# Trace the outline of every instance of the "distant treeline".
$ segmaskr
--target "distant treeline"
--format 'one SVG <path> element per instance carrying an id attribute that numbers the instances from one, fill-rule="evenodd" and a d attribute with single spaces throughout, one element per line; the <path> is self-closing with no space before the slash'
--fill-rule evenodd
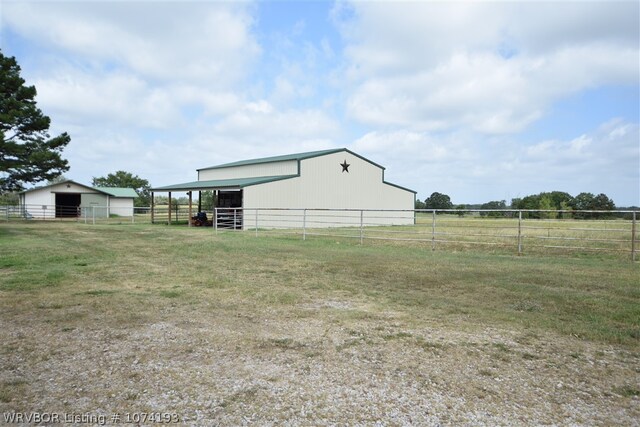
<path id="1" fill-rule="evenodd" d="M 436 192 L 423 201 L 416 199 L 415 209 L 448 209 L 467 210 L 472 209 L 495 210 L 505 210 L 509 209 L 526 210 L 557 211 L 576 211 L 593 210 L 600 211 L 631 210 L 638 209 L 637 207 L 617 208 L 612 200 L 605 194 L 601 193 L 597 195 L 587 192 L 583 192 L 574 197 L 565 192 L 553 191 L 512 199 L 509 206 L 505 200 L 487 202 L 482 204 L 464 204 L 454 205 L 448 195 Z M 527 217 L 572 217 L 576 218 L 586 216 L 579 213 L 559 213 L 551 212 L 547 213 L 527 213 Z M 489 212 L 480 214 L 486 216 L 505 216 L 505 212 Z M 591 218 L 598 217 L 606 217 L 607 213 L 587 215 Z"/>

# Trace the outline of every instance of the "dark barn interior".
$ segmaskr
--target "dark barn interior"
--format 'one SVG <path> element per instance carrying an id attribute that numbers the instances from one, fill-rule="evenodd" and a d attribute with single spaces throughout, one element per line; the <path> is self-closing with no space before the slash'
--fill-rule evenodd
<path id="1" fill-rule="evenodd" d="M 56 211 L 55 216 L 57 218 L 74 218 L 78 216 L 79 209 L 81 202 L 81 194 L 77 193 L 56 193 L 55 198 L 55 207 Z"/>

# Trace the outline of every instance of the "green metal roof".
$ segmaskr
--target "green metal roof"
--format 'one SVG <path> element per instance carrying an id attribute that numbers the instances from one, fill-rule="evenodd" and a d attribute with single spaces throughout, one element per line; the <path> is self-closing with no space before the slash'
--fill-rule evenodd
<path id="1" fill-rule="evenodd" d="M 224 168 L 231 167 L 266 163 L 295 160 L 298 161 L 310 158 L 343 151 L 350 151 L 345 148 L 340 148 L 336 149 L 333 149 L 309 152 L 261 158 L 239 161 L 205 168 L 197 169 L 202 170 Z"/>
<path id="2" fill-rule="evenodd" d="M 196 190 L 229 189 L 238 189 L 253 185 L 261 184 L 269 182 L 293 178 L 299 175 L 284 175 L 280 176 L 258 177 L 249 178 L 227 179 L 220 180 L 198 181 L 183 183 L 150 189 L 153 191 L 189 191 Z"/>
<path id="3" fill-rule="evenodd" d="M 138 196 L 135 190 L 131 188 L 111 187 L 92 187 L 97 190 L 110 195 L 114 197 L 129 198 L 137 198 Z"/>

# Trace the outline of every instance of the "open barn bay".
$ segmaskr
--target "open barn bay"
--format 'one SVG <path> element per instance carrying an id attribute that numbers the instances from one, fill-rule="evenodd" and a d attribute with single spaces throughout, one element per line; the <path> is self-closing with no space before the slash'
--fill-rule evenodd
<path id="1" fill-rule="evenodd" d="M 465 424 L 482 425 L 543 424 L 634 425 L 640 417 L 640 268 L 630 261 L 594 256 L 516 256 L 467 251 L 435 251 L 418 247 L 391 245 L 359 246 L 357 242 L 323 238 L 306 240 L 274 236 L 254 237 L 244 233 L 213 233 L 211 229 L 141 225 L 87 225 L 72 223 L 0 223 L 0 413 L 43 413 L 105 415 L 110 423 L 114 414 L 167 414 L 191 425 L 238 425 L 409 424 Z"/>

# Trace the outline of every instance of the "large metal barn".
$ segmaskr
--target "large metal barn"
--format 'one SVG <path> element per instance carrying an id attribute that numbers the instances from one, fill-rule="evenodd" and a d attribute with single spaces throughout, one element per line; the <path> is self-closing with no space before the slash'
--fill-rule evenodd
<path id="1" fill-rule="evenodd" d="M 416 192 L 412 190 L 387 182 L 384 177 L 385 167 L 345 148 L 335 149 L 245 160 L 198 169 L 196 181 L 153 188 L 153 192 L 185 192 L 189 193 L 210 190 L 215 192 L 216 208 L 227 208 L 235 214 L 235 228 L 248 229 L 256 227 L 256 220 L 253 215 L 240 215 L 241 211 L 279 209 L 340 209 L 397 210 L 392 214 L 378 213 L 381 224 L 412 224 L 414 220 L 413 210 Z M 327 226 L 340 226 L 344 221 L 342 216 L 334 214 L 334 218 L 327 218 Z M 281 218 L 277 224 L 262 220 L 259 227 L 283 226 Z"/>

